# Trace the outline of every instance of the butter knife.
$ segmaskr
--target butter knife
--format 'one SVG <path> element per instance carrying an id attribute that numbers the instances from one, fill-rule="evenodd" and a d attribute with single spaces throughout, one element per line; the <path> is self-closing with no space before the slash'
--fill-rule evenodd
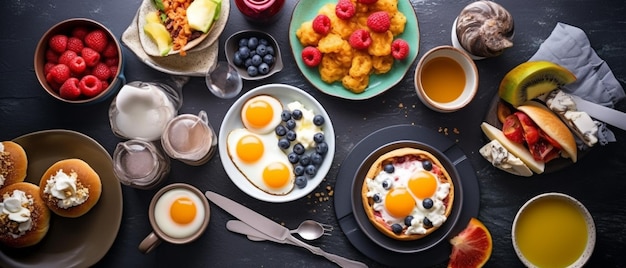
<path id="1" fill-rule="evenodd" d="M 574 95 L 570 95 L 576 104 L 577 110 L 586 112 L 590 116 L 598 120 L 619 128 L 626 131 L 626 113 L 597 104 L 583 99 L 578 96 Z"/>
<path id="2" fill-rule="evenodd" d="M 226 227 L 229 231 L 241 234 L 246 235 L 249 240 L 254 241 L 270 241 L 283 244 L 287 244 L 296 245 L 287 240 L 281 241 L 268 236 L 245 223 L 239 220 L 229 220 L 226 225 Z"/>
<path id="3" fill-rule="evenodd" d="M 368 267 L 363 263 L 351 260 L 334 254 L 326 252 L 318 247 L 312 246 L 299 240 L 292 235 L 287 228 L 246 207 L 238 203 L 216 193 L 208 191 L 205 194 L 208 199 L 218 206 L 245 223 L 264 234 L 280 243 L 287 243 L 302 247 L 317 255 L 322 256 L 342 267 Z"/>

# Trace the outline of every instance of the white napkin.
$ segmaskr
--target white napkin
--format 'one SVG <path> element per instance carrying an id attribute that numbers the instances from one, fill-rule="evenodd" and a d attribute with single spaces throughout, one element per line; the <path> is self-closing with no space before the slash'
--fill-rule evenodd
<path id="1" fill-rule="evenodd" d="M 589 41 L 584 31 L 576 27 L 562 23 L 558 23 L 548 38 L 542 43 L 537 51 L 528 61 L 545 60 L 550 61 L 558 64 L 568 69 L 577 77 L 577 81 L 571 84 L 564 86 L 563 90 L 568 93 L 578 96 L 589 101 L 613 108 L 616 103 L 626 98 L 624 90 L 617 80 L 606 62 L 599 57 L 591 46 Z M 598 137 L 600 145 L 605 145 L 609 142 L 615 142 L 615 137 L 612 131 L 608 129 L 604 123 L 600 124 L 598 133 Z"/>

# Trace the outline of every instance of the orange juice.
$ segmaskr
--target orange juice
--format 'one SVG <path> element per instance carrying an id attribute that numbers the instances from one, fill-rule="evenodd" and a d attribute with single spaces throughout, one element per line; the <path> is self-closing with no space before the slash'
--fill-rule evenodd
<path id="1" fill-rule="evenodd" d="M 559 198 L 544 198 L 530 204 L 526 208 L 519 216 L 516 223 L 515 234 L 518 248 L 528 261 L 539 267 L 565 267 L 574 263 L 583 253 L 587 243 L 588 235 L 587 226 L 584 215 L 579 208 L 567 200 Z"/>
<path id="2" fill-rule="evenodd" d="M 460 64 L 451 58 L 447 57 L 438 57 L 431 60 L 424 65 L 421 75 L 421 81 L 424 91 L 429 98 L 436 102 L 443 103 L 451 102 L 458 98 L 462 93 L 465 87 L 466 79 L 464 71 Z"/>

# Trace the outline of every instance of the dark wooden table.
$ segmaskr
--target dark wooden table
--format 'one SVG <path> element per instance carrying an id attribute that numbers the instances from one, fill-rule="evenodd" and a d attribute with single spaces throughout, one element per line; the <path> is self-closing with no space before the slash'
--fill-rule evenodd
<path id="1" fill-rule="evenodd" d="M 271 32 L 280 44 L 286 69 L 263 81 L 244 81 L 244 92 L 262 84 L 283 83 L 299 87 L 311 94 L 325 107 L 334 124 L 337 145 L 333 165 L 325 180 L 312 194 L 324 192 L 334 187 L 341 164 L 355 144 L 372 132 L 387 126 L 402 124 L 420 125 L 454 141 L 470 159 L 480 186 L 480 207 L 478 218 L 485 223 L 493 235 L 494 247 L 488 267 L 522 267 L 514 252 L 510 234 L 513 218 L 521 205 L 537 194 L 552 191 L 567 193 L 581 201 L 593 215 L 597 230 L 596 246 L 589 267 L 626 267 L 626 232 L 624 228 L 626 217 L 626 132 L 614 128 L 618 142 L 593 149 L 576 164 L 560 171 L 530 178 L 516 177 L 497 170 L 481 157 L 477 150 L 486 142 L 479 127 L 486 115 L 499 83 L 506 72 L 530 57 L 559 21 L 583 28 L 599 56 L 607 62 L 622 85 L 626 80 L 626 46 L 625 7 L 621 1 L 550 0 L 522 1 L 501 0 L 501 4 L 509 10 L 515 19 L 515 46 L 499 57 L 476 62 L 480 77 L 479 92 L 470 105 L 457 113 L 443 114 L 432 111 L 421 104 L 414 91 L 414 63 L 402 82 L 383 94 L 368 100 L 350 101 L 326 95 L 311 86 L 294 65 L 294 58 L 289 49 L 288 26 L 296 1 L 288 1 L 276 22 L 269 26 L 259 26 L 245 21 L 232 2 L 229 21 L 220 39 L 221 45 L 230 34 L 243 29 L 260 29 Z M 110 100 L 95 105 L 78 107 L 64 104 L 46 95 L 36 80 L 33 67 L 33 52 L 40 36 L 53 24 L 70 17 L 85 17 L 97 20 L 109 27 L 118 38 L 129 25 L 141 1 L 78 1 L 21 0 L 4 3 L 0 16 L 0 139 L 7 140 L 35 131 L 50 129 L 71 129 L 85 134 L 100 142 L 110 154 L 120 140 L 111 133 L 107 115 Z M 156 190 L 139 190 L 123 186 L 123 215 L 121 227 L 113 246 L 96 267 L 172 267 L 183 264 L 188 267 L 222 267 L 235 266 L 258 267 L 329 267 L 333 264 L 302 249 L 265 242 L 251 242 L 242 236 L 228 232 L 224 223 L 234 217 L 213 205 L 209 228 L 198 241 L 181 246 L 164 243 L 153 253 L 145 255 L 137 250 L 138 243 L 151 231 L 148 219 L 148 204 Z M 171 173 L 166 183 L 187 182 L 203 190 L 217 191 L 291 228 L 307 218 L 335 225 L 333 235 L 311 243 L 330 252 L 361 261 L 373 267 L 383 266 L 356 250 L 339 228 L 335 215 L 333 198 L 319 200 L 313 196 L 282 204 L 260 202 L 244 194 L 228 178 L 217 156 L 201 167 L 191 167 L 173 160 Z M 411 1 L 419 21 L 420 43 L 418 59 L 428 50 L 436 46 L 450 44 L 451 23 L 468 1 Z M 193 78 L 184 88 L 184 103 L 180 113 L 195 113 L 206 110 L 214 127 L 218 128 L 224 115 L 234 101 L 215 98 L 205 87 L 204 79 Z M 164 80 L 167 76 L 146 66 L 128 49 L 124 48 L 126 79 L 147 81 Z M 617 108 L 625 110 L 623 101 Z M 224 59 L 222 48 L 219 59 Z"/>

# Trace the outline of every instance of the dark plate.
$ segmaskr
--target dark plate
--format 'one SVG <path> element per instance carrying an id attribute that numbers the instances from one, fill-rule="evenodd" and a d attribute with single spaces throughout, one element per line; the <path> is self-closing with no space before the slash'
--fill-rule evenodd
<path id="1" fill-rule="evenodd" d="M 484 121 L 499 129 L 502 129 L 502 123 L 498 120 L 497 115 L 497 106 L 500 98 L 497 94 L 492 101 L 487 112 Z M 557 158 L 545 164 L 544 173 L 550 173 L 558 171 L 568 167 L 574 164 L 570 159 L 562 158 Z M 579 162 L 589 150 L 585 150 L 583 151 L 579 149 L 577 155 L 577 156 Z M 488 142 L 489 139 L 485 137 Z"/>
<path id="2" fill-rule="evenodd" d="M 102 194 L 97 204 L 86 214 L 77 218 L 63 218 L 52 213 L 51 217 L 49 231 L 41 242 L 31 247 L 20 249 L 13 249 L 0 247 L 0 267 L 88 267 L 94 265 L 108 252 L 116 237 L 121 223 L 123 204 L 121 187 L 119 182 L 113 173 L 113 166 L 111 158 L 107 151 L 95 140 L 83 134 L 68 130 L 45 130 L 24 135 L 13 140 L 22 146 L 26 152 L 28 160 L 27 178 L 24 180 L 38 185 L 42 175 L 52 164 L 60 160 L 70 158 L 79 158 L 85 161 L 99 174 L 102 184 Z"/>
<path id="3" fill-rule="evenodd" d="M 474 170 L 466 156 L 456 143 L 437 132 L 420 126 L 410 125 L 397 125 L 384 128 L 367 136 L 355 146 L 342 163 L 339 170 L 335 187 L 335 211 L 340 227 L 352 245 L 365 255 L 383 265 L 396 266 L 428 267 L 445 262 L 451 253 L 451 245 L 447 241 L 465 228 L 471 218 L 478 216 L 480 198 L 477 179 Z M 387 249 L 370 239 L 356 222 L 361 210 L 353 210 L 352 193 L 355 179 L 361 165 L 368 156 L 383 146 L 397 142 L 412 142 L 416 144 L 426 145 L 436 150 L 445 156 L 458 172 L 459 180 L 462 184 L 462 196 L 458 199 L 463 205 L 456 222 L 440 239 L 442 243 L 436 243 L 432 240 L 433 245 L 422 245 L 423 250 L 417 250 L 413 253 L 403 253 Z"/>
<path id="4" fill-rule="evenodd" d="M 462 184 L 459 178 L 459 175 L 455 167 L 445 155 L 429 145 L 413 141 L 396 141 L 384 145 L 377 149 L 366 158 L 360 166 L 353 181 L 352 192 L 352 209 L 357 223 L 364 234 L 378 245 L 388 250 L 401 253 L 414 253 L 426 250 L 435 246 L 444 240 L 449 234 L 459 218 L 463 203 L 463 197 Z M 452 210 L 446 221 L 437 230 L 425 237 L 417 240 L 409 241 L 404 241 L 396 240 L 385 235 L 379 231 L 369 220 L 367 215 L 364 210 L 361 196 L 364 179 L 371 165 L 382 155 L 398 148 L 415 148 L 429 152 L 441 162 L 445 170 L 450 174 L 454 188 L 454 197 Z"/>

